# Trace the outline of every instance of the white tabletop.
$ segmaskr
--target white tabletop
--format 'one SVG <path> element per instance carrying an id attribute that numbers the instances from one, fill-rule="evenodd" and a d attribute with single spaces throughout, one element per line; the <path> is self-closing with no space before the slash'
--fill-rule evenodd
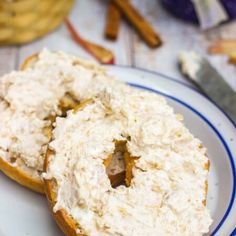
<path id="1" fill-rule="evenodd" d="M 236 90 L 236 67 L 227 63 L 227 57 L 223 56 L 210 56 L 206 53 L 208 45 L 212 42 L 222 38 L 235 38 L 236 32 L 236 21 L 222 25 L 214 29 L 209 30 L 206 32 L 201 31 L 198 27 L 182 21 L 176 18 L 166 11 L 158 0 L 136 0 L 132 1 L 135 5 L 152 24 L 162 37 L 164 44 L 161 48 L 151 49 L 145 45 L 130 26 L 123 20 L 121 26 L 118 40 L 114 42 L 104 39 L 104 28 L 106 16 L 107 1 L 103 0 L 77 0 L 71 13 L 70 18 L 76 28 L 81 35 L 87 39 L 109 48 L 114 52 L 116 59 L 116 64 L 138 67 L 160 72 L 182 81 L 186 81 L 184 77 L 180 74 L 177 61 L 178 55 L 181 50 L 193 50 L 206 56 L 222 75 L 229 84 Z M 5 47 L 0 48 L 0 75 L 8 72 L 14 69 L 18 69 L 24 58 L 40 50 L 45 47 L 52 50 L 60 50 L 86 58 L 94 59 L 89 54 L 72 40 L 69 33 L 63 24 L 57 29 L 45 37 L 32 43 L 23 46 Z"/>

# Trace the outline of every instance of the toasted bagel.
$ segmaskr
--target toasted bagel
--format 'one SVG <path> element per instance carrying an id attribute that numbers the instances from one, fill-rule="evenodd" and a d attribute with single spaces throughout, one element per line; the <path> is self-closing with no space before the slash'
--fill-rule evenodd
<path id="1" fill-rule="evenodd" d="M 128 95 L 112 90 L 99 95 L 94 102 L 75 112 L 69 112 L 67 118 L 58 118 L 53 133 L 53 138 L 49 145 L 44 168 L 45 190 L 54 216 L 58 224 L 67 236 L 84 235 L 122 235 L 127 236 L 140 235 L 175 235 L 179 236 L 190 235 L 202 235 L 208 232 L 212 220 L 205 205 L 207 186 L 207 177 L 209 166 L 209 161 L 206 154 L 206 150 L 198 139 L 194 138 L 184 126 L 179 118 L 160 96 L 144 92 L 134 91 Z M 116 143 L 124 143 L 125 183 L 118 186 L 113 186 L 106 169 L 109 165 L 116 148 Z"/>
<path id="2" fill-rule="evenodd" d="M 0 169 L 8 176 L 22 185 L 38 192 L 43 192 L 43 183 L 40 177 L 43 168 L 43 164 L 46 147 L 51 138 L 52 125 L 56 116 L 66 116 L 66 112 L 71 109 L 75 109 L 80 102 L 93 97 L 100 91 L 107 87 L 114 86 L 123 88 L 125 85 L 108 76 L 103 68 L 98 65 L 76 57 L 59 52 L 50 52 L 44 49 L 41 53 L 32 55 L 24 61 L 19 72 L 13 72 L 1 78 L 0 89 L 0 104 L 2 111 L 2 116 L 5 118 L 0 125 L 2 136 L 0 134 Z M 17 162 L 11 163 L 11 158 L 16 158 Z M 20 115 L 25 116 L 24 121 L 24 125 L 20 122 L 23 118 Z M 14 114 L 18 114 L 17 119 L 12 118 Z M 23 127 L 19 128 L 15 128 L 16 124 Z M 8 129 L 3 129 L 8 123 Z M 36 172 L 32 177 L 32 171 Z"/>

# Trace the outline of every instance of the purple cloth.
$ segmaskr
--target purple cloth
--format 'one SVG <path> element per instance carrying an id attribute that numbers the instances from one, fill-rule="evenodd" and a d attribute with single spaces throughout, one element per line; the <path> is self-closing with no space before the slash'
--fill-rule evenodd
<path id="1" fill-rule="evenodd" d="M 193 5 L 191 1 L 192 0 L 162 0 L 163 3 L 166 8 L 171 12 L 178 17 L 183 19 L 187 21 L 192 21 L 190 22 L 198 23 L 198 21 L 196 13 Z M 228 14 L 231 19 L 236 18 L 236 0 L 220 0 L 222 4 L 225 8 L 228 13 Z"/>

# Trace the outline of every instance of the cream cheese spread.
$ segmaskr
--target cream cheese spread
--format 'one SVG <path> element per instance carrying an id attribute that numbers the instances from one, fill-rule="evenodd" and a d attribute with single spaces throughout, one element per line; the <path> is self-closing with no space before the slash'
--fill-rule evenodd
<path id="1" fill-rule="evenodd" d="M 0 128 L 0 156 L 14 165 L 23 164 L 35 170 L 41 172 L 43 168 L 44 155 L 49 139 L 44 132 L 45 128 L 51 125 L 50 118 L 61 114 L 61 110 L 59 104 L 60 101 L 66 93 L 70 93 L 79 100 L 90 98 L 108 86 L 114 86 L 118 89 L 126 86 L 122 83 L 108 76 L 105 71 L 101 67 L 97 65 L 60 52 L 51 52 L 45 49 L 38 56 L 36 61 L 27 69 L 23 71 L 15 71 L 0 78 L 0 109 L 1 113 Z"/>
<path id="2" fill-rule="evenodd" d="M 187 75 L 190 78 L 194 80 L 197 80 L 197 74 L 201 67 L 201 60 L 202 62 L 201 56 L 193 51 L 188 52 L 184 51 L 182 52 L 181 52 L 179 56 L 179 60 L 181 65 L 181 69 L 183 73 Z"/>
<path id="3" fill-rule="evenodd" d="M 55 212 L 60 209 L 64 209 L 79 225 L 77 232 L 90 236 L 105 235 L 130 236 L 156 235 L 169 236 L 199 236 L 207 233 L 212 221 L 208 210 L 203 203 L 206 196 L 206 184 L 208 171 L 205 167 L 208 162 L 206 151 L 199 140 L 194 137 L 183 124 L 180 116 L 174 114 L 173 109 L 168 106 L 164 98 L 155 94 L 133 90 L 128 94 L 123 90 L 115 90 L 111 88 L 107 88 L 99 94 L 93 103 L 88 105 L 76 113 L 69 111 L 67 118 L 57 118 L 52 141 L 49 148 L 55 152 L 50 159 L 48 170 L 44 177 L 48 179 L 55 178 L 57 182 L 57 202 L 54 208 Z M 138 157 L 132 170 L 133 176 L 130 187 L 121 185 L 116 188 L 112 188 L 103 163 L 106 158 L 115 151 L 115 141 L 126 141 L 127 148 L 131 156 Z"/>

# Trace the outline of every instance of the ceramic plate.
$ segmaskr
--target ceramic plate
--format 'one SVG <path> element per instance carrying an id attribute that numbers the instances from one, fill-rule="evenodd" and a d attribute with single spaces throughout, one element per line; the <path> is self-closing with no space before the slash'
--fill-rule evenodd
<path id="1" fill-rule="evenodd" d="M 168 77 L 160 74 L 143 70 L 126 67 L 112 66 L 108 66 L 109 73 L 113 74 L 120 79 L 127 82 L 135 87 L 163 95 L 167 99 L 169 104 L 174 107 L 175 111 L 184 115 L 186 125 L 195 136 L 202 140 L 208 150 L 208 154 L 211 162 L 209 178 L 209 188 L 207 202 L 208 207 L 214 220 L 208 235 L 217 235 L 222 236 L 235 235 L 236 220 L 236 210 L 235 187 L 236 175 L 235 171 L 236 155 L 236 128 L 234 123 L 215 105 L 205 97 L 192 88 L 186 85 Z M 21 236 L 63 236 L 50 215 L 45 197 L 30 191 L 22 187 L 10 180 L 2 174 L 0 174 L 0 236 L 10 236 L 14 235 Z"/>

